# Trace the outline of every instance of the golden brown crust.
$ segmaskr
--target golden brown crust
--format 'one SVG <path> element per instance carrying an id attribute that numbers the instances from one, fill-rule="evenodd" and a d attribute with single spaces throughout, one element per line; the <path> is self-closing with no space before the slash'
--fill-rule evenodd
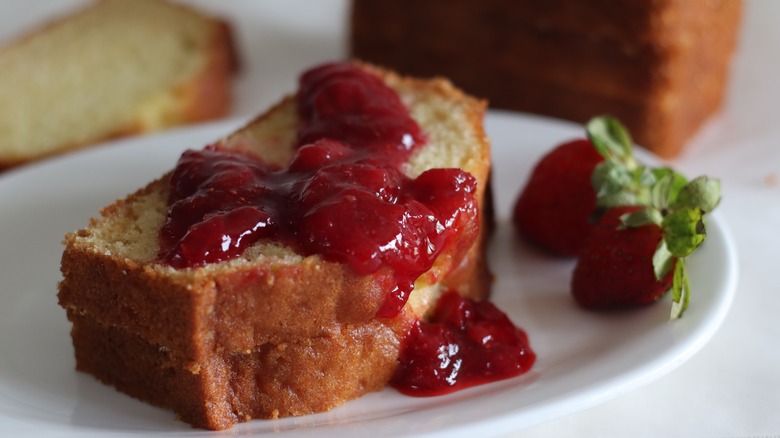
<path id="1" fill-rule="evenodd" d="M 199 361 L 214 351 L 242 351 L 267 342 L 277 342 L 290 336 L 311 337 L 322 335 L 323 328 L 335 323 L 344 324 L 365 322 L 373 318 L 384 298 L 384 289 L 379 278 L 357 275 L 343 265 L 324 261 L 315 256 L 306 258 L 300 263 L 249 265 L 222 269 L 216 273 L 198 271 L 190 273 L 176 272 L 157 265 L 145 266 L 129 260 L 107 256 L 75 242 L 69 237 L 62 260 L 63 280 L 60 285 L 59 300 L 64 307 L 74 309 L 101 322 L 121 327 L 154 343 L 166 346 L 189 360 Z"/>
<path id="2" fill-rule="evenodd" d="M 166 200 L 168 175 L 104 209 L 88 228 L 66 236 L 58 298 L 74 325 L 73 336 L 78 368 L 138 398 L 173 409 L 186 421 L 203 428 L 222 429 L 250 418 L 272 418 L 323 411 L 385 386 L 395 368 L 399 342 L 412 323 L 430 310 L 442 288 L 453 288 L 469 298 L 486 299 L 491 283 L 486 254 L 490 214 L 481 214 L 482 230 L 475 241 L 464 241 L 438 259 L 433 269 L 419 278 L 409 303 L 397 318 L 383 319 L 374 318 L 389 288 L 389 277 L 381 270 L 376 275 L 360 276 L 343 264 L 325 261 L 320 256 L 274 256 L 209 265 L 205 268 L 174 270 L 153 260 L 138 260 L 112 253 L 94 243 L 96 229 L 112 218 L 125 217 L 136 220 L 133 205 L 151 198 Z M 478 179 L 477 199 L 482 213 L 486 204 L 490 149 L 482 126 L 485 104 L 460 92 L 442 79 L 426 81 L 403 77 L 363 64 L 405 95 L 420 99 L 442 99 L 463 114 L 464 129 L 473 133 L 466 168 Z M 287 116 L 295 104 L 289 97 L 221 142 L 225 147 L 256 149 L 250 142 L 264 135 L 259 128 L 271 124 L 282 114 L 282 129 L 291 129 Z M 270 149 L 280 146 L 271 140 Z"/>
<path id="3" fill-rule="evenodd" d="M 443 74 L 472 94 L 488 98 L 494 107 L 533 112 L 582 122 L 596 115 L 610 114 L 624 121 L 638 142 L 664 157 L 677 156 L 687 140 L 721 105 L 731 57 L 735 47 L 741 7 L 740 0 L 664 0 L 621 2 L 598 0 L 594 2 L 548 1 L 497 1 L 474 4 L 466 0 L 449 1 L 447 9 L 438 8 L 435 1 L 416 1 L 374 2 L 370 0 L 354 0 L 351 19 L 351 55 L 414 75 Z"/>
<path id="4" fill-rule="evenodd" d="M 123 330 L 103 325 L 85 317 L 69 313 L 69 318 L 73 323 L 72 335 L 76 353 L 77 369 L 92 374 L 105 383 L 114 385 L 121 391 L 147 402 L 174 410 L 185 421 L 197 427 L 219 430 L 228 428 L 236 422 L 257 418 L 275 418 L 304 415 L 329 410 L 367 392 L 383 389 L 395 369 L 399 336 L 396 332 L 404 324 L 388 325 L 375 320 L 364 324 L 333 327 L 323 336 L 284 343 L 262 344 L 245 353 L 213 355 L 196 367 L 183 364 L 168 351 Z M 395 323 L 407 321 L 398 318 Z"/>

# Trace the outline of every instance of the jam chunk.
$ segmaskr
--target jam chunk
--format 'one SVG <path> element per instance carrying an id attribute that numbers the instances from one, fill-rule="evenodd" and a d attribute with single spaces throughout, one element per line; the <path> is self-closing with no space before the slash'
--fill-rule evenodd
<path id="1" fill-rule="evenodd" d="M 365 154 L 370 154 L 397 168 L 407 161 L 414 149 L 424 144 L 424 138 L 418 125 L 411 117 L 395 91 L 385 85 L 380 78 L 368 72 L 349 64 L 334 63 L 324 65 L 304 73 L 301 77 L 298 98 L 298 113 L 302 122 L 299 126 L 298 135 L 299 144 L 306 144 L 325 138 L 336 140 L 360 149 Z"/>

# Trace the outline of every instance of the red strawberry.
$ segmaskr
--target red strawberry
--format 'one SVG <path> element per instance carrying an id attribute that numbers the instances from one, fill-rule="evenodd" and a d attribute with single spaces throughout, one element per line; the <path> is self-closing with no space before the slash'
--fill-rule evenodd
<path id="1" fill-rule="evenodd" d="M 591 176 L 596 166 L 604 160 L 588 139 L 581 139 L 562 144 L 555 148 L 537 163 L 526 186 L 520 196 L 515 206 L 513 218 L 515 226 L 522 236 L 554 254 L 565 256 L 574 256 L 579 252 L 590 227 L 588 220 L 596 205 L 596 194 L 591 183 Z"/>
<path id="2" fill-rule="evenodd" d="M 673 292 L 671 318 L 679 318 L 688 306 L 690 288 L 685 269 L 685 260 L 703 241 L 706 235 L 703 216 L 716 207 L 720 199 L 720 186 L 717 180 L 706 177 L 699 177 L 689 182 L 684 176 L 669 168 L 654 168 L 640 165 L 632 154 L 633 143 L 628 132 L 617 120 L 607 117 L 596 117 L 585 125 L 589 140 L 579 140 L 559 146 L 539 162 L 515 207 L 514 222 L 522 235 L 552 252 L 563 255 L 580 255 L 572 281 L 572 294 L 582 307 L 600 309 L 637 306 L 654 302 L 669 290 Z M 589 225 L 589 219 L 596 209 L 606 212 L 595 225 Z"/>
<path id="3" fill-rule="evenodd" d="M 592 228 L 580 255 L 572 278 L 571 291 L 577 303 L 583 307 L 593 309 L 604 309 L 633 307 L 652 303 L 665 294 L 672 285 L 674 270 L 670 269 L 660 280 L 656 280 L 653 262 L 654 255 L 664 236 L 662 228 L 658 224 L 651 223 L 637 227 L 624 227 L 622 217 L 627 214 L 641 210 L 642 206 L 610 208 Z"/>

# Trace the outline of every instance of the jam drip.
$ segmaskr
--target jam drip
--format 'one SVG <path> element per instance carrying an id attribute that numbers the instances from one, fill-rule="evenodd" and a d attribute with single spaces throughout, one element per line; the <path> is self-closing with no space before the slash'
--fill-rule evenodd
<path id="1" fill-rule="evenodd" d="M 403 341 L 399 359 L 399 367 L 390 384 L 404 394 L 415 396 L 432 396 L 445 394 L 473 386 L 516 376 L 528 372 L 535 360 L 535 354 L 530 348 L 526 334 L 512 323 L 506 315 L 489 302 L 477 302 L 463 298 L 455 292 L 446 292 L 439 300 L 433 316 L 429 322 L 417 321 Z"/>
<path id="2" fill-rule="evenodd" d="M 399 170 L 415 149 L 424 143 L 423 135 L 394 91 L 385 86 L 379 78 L 349 64 L 326 64 L 302 75 L 297 104 L 300 120 L 296 155 L 285 169 L 273 169 L 256 157 L 211 146 L 199 151 L 189 150 L 182 155 L 171 177 L 168 217 L 160 233 L 160 259 L 174 268 L 197 267 L 238 257 L 252 244 L 262 239 L 282 243 L 305 255 L 319 254 L 328 260 L 348 264 L 360 275 L 388 275 L 394 285 L 376 316 L 393 317 L 403 307 L 418 277 L 430 269 L 441 251 L 466 250 L 477 233 L 476 179 L 460 169 L 431 169 L 411 180 Z M 456 241 L 469 244 L 453 246 Z"/>

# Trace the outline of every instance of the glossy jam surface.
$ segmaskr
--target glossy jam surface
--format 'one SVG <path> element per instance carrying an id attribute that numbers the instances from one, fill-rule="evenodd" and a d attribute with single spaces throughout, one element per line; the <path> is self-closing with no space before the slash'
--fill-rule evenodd
<path id="1" fill-rule="evenodd" d="M 392 277 L 393 288 L 377 315 L 381 317 L 394 317 L 405 303 L 417 277 L 429 270 L 440 253 L 462 236 L 475 237 L 477 232 L 476 180 L 460 169 L 432 169 L 413 179 L 406 177 L 398 168 L 424 140 L 418 127 L 395 93 L 373 75 L 348 64 L 327 64 L 303 74 L 297 103 L 300 120 L 298 152 L 285 169 L 273 169 L 254 157 L 212 146 L 199 151 L 189 150 L 182 155 L 171 179 L 168 217 L 161 231 L 160 260 L 176 268 L 196 267 L 237 257 L 253 243 L 266 239 L 286 245 L 305 255 L 319 254 L 328 260 L 346 263 L 362 276 L 381 271 Z"/>
<path id="2" fill-rule="evenodd" d="M 418 321 L 403 341 L 399 358 L 400 364 L 391 385 L 404 394 L 416 396 L 435 396 L 481 384 L 517 376 L 529 370 L 535 361 L 535 354 L 530 348 L 526 334 L 512 323 L 506 315 L 488 301 L 478 302 L 462 298 L 456 292 L 447 292 L 439 300 L 435 313 L 429 322 Z"/>
<path id="3" fill-rule="evenodd" d="M 370 155 L 396 168 L 406 162 L 414 149 L 425 142 L 419 127 L 411 117 L 395 91 L 385 85 L 379 77 L 352 65 L 334 63 L 307 71 L 301 76 L 298 97 L 298 113 L 302 122 L 299 126 L 298 139 L 300 145 L 312 143 L 324 138 L 341 142 L 360 152 L 364 156 Z"/>

